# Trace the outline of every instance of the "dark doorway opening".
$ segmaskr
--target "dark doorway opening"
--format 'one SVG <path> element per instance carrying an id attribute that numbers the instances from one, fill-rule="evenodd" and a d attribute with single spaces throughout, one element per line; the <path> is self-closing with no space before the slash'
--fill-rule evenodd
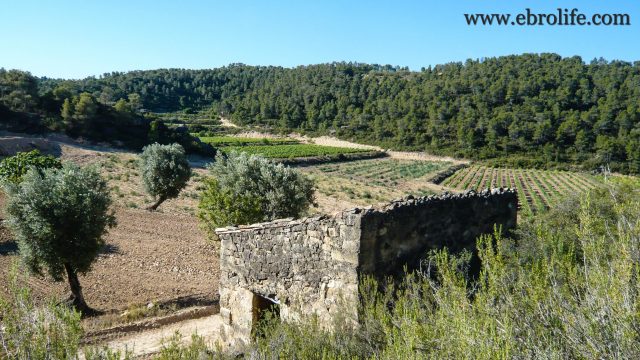
<path id="1" fill-rule="evenodd" d="M 274 321 L 280 322 L 280 309 L 279 302 L 275 300 L 275 296 L 268 297 L 253 293 L 252 306 L 252 333 L 254 337 L 264 336 L 263 329 Z"/>

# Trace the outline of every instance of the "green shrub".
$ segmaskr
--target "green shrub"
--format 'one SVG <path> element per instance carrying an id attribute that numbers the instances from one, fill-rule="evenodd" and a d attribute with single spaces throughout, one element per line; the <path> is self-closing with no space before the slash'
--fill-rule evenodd
<path id="1" fill-rule="evenodd" d="M 66 306 L 52 300 L 47 300 L 43 305 L 39 305 L 34 302 L 31 290 L 26 284 L 28 279 L 23 275 L 19 274 L 19 268 L 14 265 L 10 271 L 7 286 L 8 292 L 0 297 L 0 359 L 47 359 L 77 359 L 83 332 L 81 325 L 81 314 Z M 132 358 L 131 353 L 127 351 L 123 352 L 102 348 L 88 347 L 83 350 L 86 360 L 127 360 Z"/>
<path id="2" fill-rule="evenodd" d="M 312 181 L 299 172 L 281 164 L 276 164 L 260 156 L 232 152 L 227 158 L 220 156 L 216 157 L 216 161 L 209 169 L 212 176 L 204 181 L 205 189 L 201 195 L 199 206 L 199 216 L 205 228 L 212 234 L 216 227 L 231 225 L 246 224 L 290 217 L 299 217 L 305 213 L 314 200 L 314 190 Z"/>
<path id="3" fill-rule="evenodd" d="M 200 198 L 198 215 L 205 229 L 213 236 L 215 228 L 230 225 L 248 224 L 261 221 L 264 217 L 261 208 L 261 202 L 259 198 L 249 194 L 240 194 L 234 193 L 233 189 L 226 187 L 222 187 L 217 179 L 211 177 L 204 181 L 205 188 L 202 192 Z"/>
<path id="4" fill-rule="evenodd" d="M 185 187 L 191 175 L 191 168 L 182 146 L 178 144 L 162 145 L 155 143 L 144 148 L 140 158 L 140 170 L 142 177 L 144 187 L 148 194 L 156 198 L 156 202 L 147 209 L 154 210 L 165 200 L 177 197 L 181 190 Z"/>
<path id="5" fill-rule="evenodd" d="M 7 181 L 13 183 L 19 183 L 28 170 L 32 167 L 41 170 L 48 168 L 61 168 L 62 164 L 57 158 L 49 155 L 43 155 L 37 150 L 33 150 L 29 152 L 20 152 L 13 156 L 3 159 L 0 163 L 0 181 Z"/>
<path id="6" fill-rule="evenodd" d="M 117 350 L 113 350 L 105 346 L 101 347 L 85 347 L 83 350 L 85 360 L 129 360 L 134 358 L 132 352 L 128 350 L 123 351 Z"/>
<path id="7" fill-rule="evenodd" d="M 79 342 L 83 333 L 80 322 L 80 313 L 51 301 L 47 302 L 44 306 L 37 306 L 34 302 L 29 288 L 22 285 L 26 283 L 26 277 L 18 275 L 18 268 L 14 267 L 11 271 L 7 285 L 8 289 L 8 295 L 0 297 L 0 358 L 5 359 L 75 359 L 79 346 Z"/>
<path id="8" fill-rule="evenodd" d="M 157 360 L 173 360 L 180 359 L 189 360 L 193 359 L 204 360 L 213 360 L 234 359 L 237 357 L 225 354 L 218 348 L 215 349 L 206 343 L 203 337 L 196 334 L 191 334 L 191 341 L 186 345 L 181 342 L 182 337 L 178 331 L 175 334 L 167 339 L 163 339 L 162 347 L 159 353 L 153 358 Z"/>

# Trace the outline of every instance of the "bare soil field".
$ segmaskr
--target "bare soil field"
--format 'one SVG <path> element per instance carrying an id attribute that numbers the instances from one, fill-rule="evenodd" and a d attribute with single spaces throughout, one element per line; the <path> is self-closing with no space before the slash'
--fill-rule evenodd
<path id="1" fill-rule="evenodd" d="M 197 220 L 191 216 L 175 214 L 150 213 L 145 210 L 137 210 L 117 208 L 116 213 L 118 225 L 110 231 L 106 238 L 107 246 L 95 264 L 92 272 L 80 277 L 87 302 L 97 310 L 108 313 L 121 313 L 128 309 L 145 305 L 150 302 L 165 303 L 181 298 L 183 306 L 192 303 L 213 303 L 217 299 L 219 267 L 215 245 L 208 241 L 198 227 Z M 17 249 L 9 231 L 2 227 L 0 231 L 0 290 L 5 293 L 9 268 L 18 260 Z M 54 283 L 47 277 L 29 276 L 29 283 L 37 299 L 49 297 L 64 299 L 68 293 L 68 286 L 66 282 Z"/>
<path id="2" fill-rule="evenodd" d="M 1 137 L 0 144 L 12 150 L 14 141 L 20 144 L 37 143 L 42 150 L 55 149 L 63 161 L 72 161 L 79 164 L 98 166 L 113 190 L 114 208 L 118 224 L 106 236 L 107 247 L 94 265 L 93 271 L 79 278 L 88 304 L 106 315 L 88 320 L 97 328 L 121 321 L 117 318 L 128 309 L 144 307 L 151 302 L 158 304 L 172 304 L 174 308 L 196 304 L 208 304 L 216 302 L 218 289 L 218 257 L 215 243 L 211 242 L 199 228 L 198 219 L 194 214 L 197 203 L 195 194 L 205 169 L 195 169 L 195 176 L 179 198 L 166 201 L 156 213 L 141 210 L 152 201 L 144 193 L 136 166 L 137 154 L 107 148 L 83 146 L 64 139 L 60 141 L 49 139 L 36 141 Z M 0 224 L 0 292 L 7 292 L 8 274 L 12 264 L 18 261 L 17 246 L 8 230 Z M 34 297 L 41 300 L 50 297 L 63 300 L 68 294 L 67 282 L 54 283 L 47 277 L 30 276 L 28 282 L 33 289 Z M 4 209 L 4 195 L 0 194 L 0 208 Z"/>

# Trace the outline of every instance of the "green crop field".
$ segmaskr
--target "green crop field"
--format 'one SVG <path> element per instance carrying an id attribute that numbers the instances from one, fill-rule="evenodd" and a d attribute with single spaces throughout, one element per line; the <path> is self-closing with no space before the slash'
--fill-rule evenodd
<path id="1" fill-rule="evenodd" d="M 581 173 L 562 171 L 493 168 L 481 166 L 472 166 L 460 170 L 444 181 L 442 185 L 452 188 L 464 190 L 478 190 L 497 187 L 507 187 L 517 189 L 522 211 L 527 214 L 549 208 L 569 194 L 582 192 L 598 185 L 599 181 L 596 177 Z"/>
<path id="2" fill-rule="evenodd" d="M 298 158 L 320 156 L 335 155 L 351 153 L 368 152 L 371 150 L 325 146 L 310 144 L 285 144 L 281 145 L 271 145 L 267 146 L 259 145 L 233 146 L 221 147 L 224 152 L 233 151 L 246 152 L 250 154 L 259 154 L 268 158 L 277 159 L 283 159 Z"/>
<path id="3" fill-rule="evenodd" d="M 297 144 L 300 142 L 294 139 L 284 138 L 251 138 L 245 137 L 223 136 L 214 136 L 210 137 L 200 137 L 200 140 L 213 146 L 218 147 L 236 146 L 255 145 L 262 145 L 266 146 L 271 145 L 278 145 Z"/>
<path id="4" fill-rule="evenodd" d="M 383 159 L 375 161 L 359 161 L 341 164 L 329 164 L 318 166 L 317 169 L 326 174 L 344 177 L 354 180 L 361 180 L 363 183 L 382 186 L 395 186 L 401 181 L 418 179 L 441 170 L 451 165 L 447 162 L 412 161 L 393 159 Z"/>
<path id="5" fill-rule="evenodd" d="M 370 152 L 370 150 L 328 146 L 311 144 L 304 144 L 295 139 L 287 138 L 256 138 L 229 136 L 213 136 L 209 137 L 200 137 L 200 140 L 220 149 L 225 152 L 235 151 L 244 152 L 251 154 L 258 154 L 271 159 L 287 159 L 311 157 L 322 156 L 334 156 L 342 154 Z"/>

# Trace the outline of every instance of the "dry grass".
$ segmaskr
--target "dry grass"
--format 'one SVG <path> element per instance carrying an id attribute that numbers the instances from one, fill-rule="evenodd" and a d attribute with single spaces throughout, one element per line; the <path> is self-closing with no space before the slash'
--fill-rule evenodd
<path id="1" fill-rule="evenodd" d="M 439 188 L 427 180 L 434 174 L 452 164 L 447 162 L 434 162 L 415 160 L 403 160 L 387 158 L 340 163 L 333 163 L 301 168 L 301 170 L 311 176 L 316 182 L 319 207 L 316 211 L 322 213 L 331 213 L 349 207 L 370 205 L 388 201 L 411 194 L 415 196 L 429 195 L 439 192 Z"/>
<path id="2" fill-rule="evenodd" d="M 131 152 L 108 152 L 84 149 L 63 144 L 61 156 L 62 160 L 72 161 L 84 165 L 91 165 L 98 166 L 102 174 L 108 181 L 113 193 L 114 204 L 118 207 L 137 209 L 142 209 L 152 203 L 153 199 L 144 192 L 137 162 L 140 156 Z M 194 173 L 186 188 L 180 194 L 178 198 L 168 200 L 160 206 L 159 211 L 165 213 L 170 213 L 195 215 L 198 201 L 198 192 L 201 188 L 203 176 L 207 173 L 206 169 L 200 168 L 194 168 Z"/>

